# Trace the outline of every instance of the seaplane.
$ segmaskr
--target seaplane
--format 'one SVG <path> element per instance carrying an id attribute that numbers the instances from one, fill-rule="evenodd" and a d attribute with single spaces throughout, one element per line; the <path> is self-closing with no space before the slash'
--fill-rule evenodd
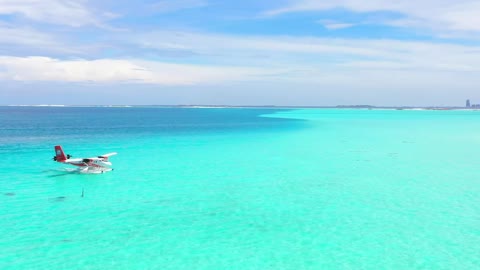
<path id="1" fill-rule="evenodd" d="M 60 145 L 56 145 L 55 148 L 55 155 L 53 158 L 54 161 L 61 163 L 77 166 L 80 173 L 103 173 L 108 171 L 112 171 L 112 164 L 109 160 L 109 156 L 110 157 L 117 154 L 116 152 L 106 154 L 95 157 L 85 158 L 72 158 L 71 154 L 66 155 Z"/>

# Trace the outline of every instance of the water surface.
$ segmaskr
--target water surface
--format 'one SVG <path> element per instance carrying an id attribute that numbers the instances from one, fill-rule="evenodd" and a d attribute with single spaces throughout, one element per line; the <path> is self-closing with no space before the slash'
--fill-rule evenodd
<path id="1" fill-rule="evenodd" d="M 0 234 L 0 269 L 480 269 L 480 175 L 478 153 L 480 145 L 480 111 L 403 111 L 314 109 L 304 110 L 250 109 L 110 108 L 36 108 L 0 107 Z M 78 158 L 115 151 L 120 154 L 112 158 L 115 171 L 100 175 L 82 175 L 65 172 L 65 165 L 52 162 L 53 148 L 57 144 L 63 145 L 66 152 Z"/>

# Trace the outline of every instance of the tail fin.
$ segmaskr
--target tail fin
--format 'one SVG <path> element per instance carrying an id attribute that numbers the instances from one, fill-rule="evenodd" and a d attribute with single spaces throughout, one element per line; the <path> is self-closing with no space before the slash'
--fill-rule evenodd
<path id="1" fill-rule="evenodd" d="M 67 158 L 67 157 L 64 152 L 61 146 L 55 146 L 56 160 L 58 162 L 63 162 L 68 159 Z"/>

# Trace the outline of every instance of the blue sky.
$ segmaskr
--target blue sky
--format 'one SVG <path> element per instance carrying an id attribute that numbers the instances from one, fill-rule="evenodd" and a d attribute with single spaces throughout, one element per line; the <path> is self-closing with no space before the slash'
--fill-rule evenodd
<path id="1" fill-rule="evenodd" d="M 395 2 L 384 0 L 281 0 L 277 1 L 161 0 L 128 1 L 124 0 L 91 1 L 87 0 L 0 0 L 0 104 L 206 104 L 255 105 L 326 105 L 349 104 L 398 105 L 462 105 L 467 97 L 480 104 L 480 2 L 469 0 L 432 0 Z"/>

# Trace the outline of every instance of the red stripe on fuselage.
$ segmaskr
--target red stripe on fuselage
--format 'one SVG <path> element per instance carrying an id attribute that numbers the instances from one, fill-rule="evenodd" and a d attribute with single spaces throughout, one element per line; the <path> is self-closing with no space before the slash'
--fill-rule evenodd
<path id="1" fill-rule="evenodd" d="M 76 163 L 70 163 L 68 164 L 80 167 L 95 167 L 102 168 L 106 168 L 108 167 L 101 166 L 97 164 L 90 164 L 80 163 L 82 164 Z"/>

